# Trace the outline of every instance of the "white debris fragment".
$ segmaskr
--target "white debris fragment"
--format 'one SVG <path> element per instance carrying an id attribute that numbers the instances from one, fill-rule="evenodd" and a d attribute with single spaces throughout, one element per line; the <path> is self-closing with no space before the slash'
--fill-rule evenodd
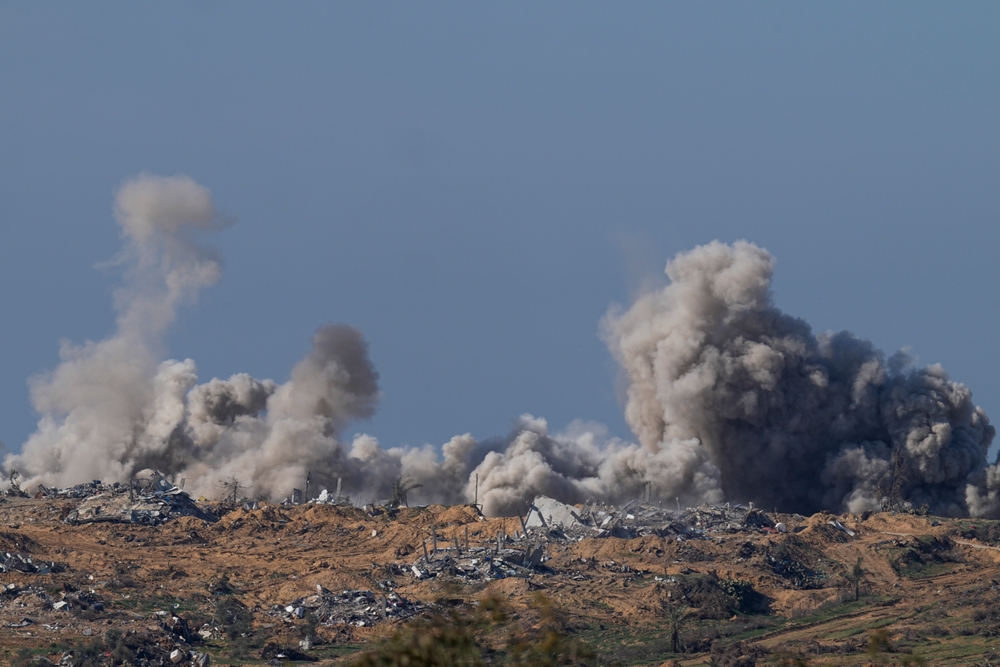
<path id="1" fill-rule="evenodd" d="M 528 528 L 535 527 L 548 527 L 568 528 L 581 525 L 576 513 L 576 508 L 545 496 L 537 496 L 534 501 L 525 524 Z"/>
<path id="2" fill-rule="evenodd" d="M 846 533 L 851 537 L 855 536 L 856 532 L 852 530 L 843 525 L 842 523 L 835 519 L 828 521 L 828 524 Z"/>

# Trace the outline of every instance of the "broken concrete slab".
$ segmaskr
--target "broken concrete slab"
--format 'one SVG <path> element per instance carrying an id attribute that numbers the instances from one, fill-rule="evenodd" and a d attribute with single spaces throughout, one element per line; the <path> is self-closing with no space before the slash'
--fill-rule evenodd
<path id="1" fill-rule="evenodd" d="M 576 508 L 545 496 L 537 496 L 532 504 L 525 524 L 526 528 L 540 527 L 545 528 L 549 527 L 570 528 L 582 525 Z"/>

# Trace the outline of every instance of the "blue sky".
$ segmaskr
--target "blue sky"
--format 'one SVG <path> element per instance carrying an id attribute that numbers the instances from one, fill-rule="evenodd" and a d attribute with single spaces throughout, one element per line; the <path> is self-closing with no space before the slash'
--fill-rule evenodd
<path id="1" fill-rule="evenodd" d="M 105 2 L 97 5 L 9 1 L 0 7 L 0 439 L 15 452 L 35 426 L 26 379 L 57 364 L 59 340 L 101 339 L 115 328 L 111 292 L 121 279 L 113 268 L 97 268 L 121 247 L 110 206 L 118 184 L 141 172 L 189 175 L 213 191 L 218 205 L 240 221 L 211 240 L 225 260 L 225 278 L 182 314 L 169 339 L 170 356 L 196 359 L 202 380 L 242 371 L 283 381 L 320 323 L 343 321 L 364 330 L 385 394 L 377 415 L 352 429 L 374 434 L 386 445 L 436 443 L 468 430 L 480 438 L 503 434 L 519 414 L 532 411 L 558 428 L 577 418 L 604 422 L 615 435 L 627 436 L 610 356 L 596 334 L 602 314 L 660 276 L 666 258 L 702 242 L 748 238 L 777 256 L 775 303 L 819 329 L 848 329 L 890 352 L 908 345 L 923 364 L 941 362 L 997 421 L 1000 409 L 995 333 L 1000 315 L 997 251 L 1000 229 L 1000 9 L 996 3 L 405 3 Z"/>

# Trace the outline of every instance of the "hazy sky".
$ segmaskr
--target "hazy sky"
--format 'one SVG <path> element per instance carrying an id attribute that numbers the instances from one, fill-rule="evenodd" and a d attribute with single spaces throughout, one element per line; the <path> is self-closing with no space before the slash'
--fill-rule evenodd
<path id="1" fill-rule="evenodd" d="M 213 191 L 218 205 L 240 221 L 211 240 L 226 261 L 223 281 L 182 313 L 169 341 L 170 356 L 196 359 L 202 381 L 242 371 L 283 381 L 320 324 L 339 320 L 364 330 L 385 394 L 376 417 L 349 430 L 370 432 L 386 445 L 442 443 L 454 434 L 502 435 L 523 411 L 546 417 L 556 429 L 577 418 L 603 422 L 616 434 L 629 437 L 616 390 L 616 368 L 596 333 L 602 314 L 660 276 L 667 257 L 708 240 L 749 239 L 776 254 L 775 303 L 819 329 L 848 329 L 890 352 L 907 345 L 922 363 L 941 362 L 1000 421 L 997 332 L 1000 321 L 1000 3 L 377 3 L 131 2 L 86 4 L 26 2 L 0 4 L 0 439 L 16 452 L 36 424 L 26 380 L 57 365 L 59 340 L 98 340 L 114 331 L 112 292 L 122 276 L 104 264 L 121 248 L 112 213 L 113 192 L 122 181 L 141 172 L 189 175 Z"/>

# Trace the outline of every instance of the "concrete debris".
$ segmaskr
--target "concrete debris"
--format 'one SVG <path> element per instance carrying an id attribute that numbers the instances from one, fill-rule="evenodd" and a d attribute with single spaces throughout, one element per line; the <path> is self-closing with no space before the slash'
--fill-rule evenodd
<path id="1" fill-rule="evenodd" d="M 19 586 L 16 584 L 0 584 L 0 606 L 27 607 L 44 607 L 53 606 L 52 598 L 41 586 Z"/>
<path id="2" fill-rule="evenodd" d="M 0 552 L 0 573 L 5 573 L 18 572 L 36 574 L 48 574 L 62 572 L 66 570 L 68 566 L 64 563 L 42 560 L 34 560 L 31 555 L 4 552 Z"/>
<path id="3" fill-rule="evenodd" d="M 149 496 L 133 499 L 125 494 L 111 496 L 100 494 L 86 499 L 74 510 L 67 515 L 66 522 L 72 524 L 80 524 L 101 522 L 118 523 L 131 523 L 147 525 L 157 525 L 179 516 L 195 516 L 206 521 L 215 521 L 216 517 L 199 508 L 185 492 L 179 492 L 178 494 Z"/>
<path id="4" fill-rule="evenodd" d="M 96 590 L 83 590 L 53 594 L 51 584 L 40 586 L 9 583 L 0 583 L 0 612 L 4 617 L 2 628 L 15 630 L 22 637 L 38 636 L 41 632 L 78 634 L 85 638 L 105 634 L 99 626 L 121 615 L 121 610 L 108 613 L 105 602 L 101 600 Z M 157 627 L 148 626 L 144 628 L 131 628 L 122 635 L 127 638 L 127 645 L 134 653 L 134 660 L 128 663 L 140 667 L 160 667 L 173 664 L 209 667 L 211 660 L 209 654 L 191 651 L 182 638 L 175 634 L 164 633 Z M 83 663 L 83 654 L 69 649 L 57 662 L 34 660 L 35 665 L 57 664 L 67 667 Z M 171 654 L 174 649 L 180 650 L 184 658 L 177 662 L 172 661 Z M 142 619 L 137 614 L 128 613 L 134 619 Z"/>
<path id="5" fill-rule="evenodd" d="M 845 533 L 849 535 L 847 536 L 853 537 L 857 534 L 852 530 L 843 525 L 840 521 L 834 519 L 829 521 L 828 520 L 828 524 Z"/>
<path id="6" fill-rule="evenodd" d="M 576 508 L 545 496 L 537 496 L 529 509 L 528 516 L 525 522 L 526 527 L 543 527 L 570 528 L 583 525 L 581 520 L 577 513 Z"/>
<path id="7" fill-rule="evenodd" d="M 568 505 L 540 495 L 533 502 L 526 517 L 521 518 L 522 530 L 510 535 L 499 533 L 489 546 L 471 546 L 456 538 L 446 539 L 434 530 L 417 559 L 399 571 L 416 579 L 447 577 L 468 583 L 515 577 L 531 578 L 534 574 L 552 574 L 553 570 L 545 564 L 551 559 L 545 553 L 547 545 L 575 542 L 588 538 L 616 538 L 631 539 L 648 535 L 671 538 L 681 541 L 696 539 L 712 539 L 723 534 L 788 532 L 785 523 L 776 524 L 761 510 L 738 504 L 712 505 L 676 510 L 633 502 L 620 507 L 589 502 L 580 507 Z M 599 566 L 615 572 L 642 574 L 626 565 L 610 561 Z M 581 572 L 572 572 L 573 578 L 577 580 L 588 578 Z"/>
<path id="8" fill-rule="evenodd" d="M 99 479 L 88 483 L 79 484 L 75 486 L 62 489 L 56 488 L 48 488 L 40 484 L 34 498 L 79 499 L 86 498 L 99 493 L 116 493 L 122 490 L 128 491 L 128 486 L 116 482 L 112 484 L 103 484 Z"/>
<path id="9" fill-rule="evenodd" d="M 81 591 L 73 593 L 63 593 L 54 599 L 44 588 L 36 586 L 19 586 L 15 584 L 0 584 L 0 607 L 33 608 L 37 610 L 48 609 L 67 613 L 88 612 L 95 613 L 105 611 L 105 603 L 92 591 Z"/>
<path id="10" fill-rule="evenodd" d="M 468 583 L 515 577 L 528 577 L 535 573 L 552 573 L 543 563 L 547 560 L 543 547 L 519 536 L 499 536 L 498 547 L 475 547 L 456 550 L 452 547 L 439 548 L 422 557 L 410 566 L 410 571 L 415 579 L 427 579 L 441 577 L 455 577 Z"/>
<path id="11" fill-rule="evenodd" d="M 180 640 L 186 643 L 193 643 L 201 640 L 201 635 L 197 633 L 193 633 L 190 629 L 188 622 L 183 618 L 174 614 L 164 613 L 160 620 L 162 629 L 173 635 Z M 158 611 L 157 616 L 161 615 Z M 165 617 L 169 616 L 169 620 Z"/>
<path id="12" fill-rule="evenodd" d="M 83 499 L 81 503 L 67 514 L 64 520 L 71 524 L 83 524 L 100 522 L 157 525 L 178 516 L 194 516 L 210 522 L 217 520 L 216 516 L 200 508 L 185 491 L 171 484 L 160 474 L 155 472 L 149 479 L 135 480 L 130 484 L 103 484 L 97 481 L 65 489 L 39 487 L 38 497 Z"/>
<path id="13" fill-rule="evenodd" d="M 62 599 L 52 604 L 52 609 L 57 610 L 79 612 L 87 611 L 92 612 L 103 612 L 105 609 L 105 605 L 93 592 L 81 591 L 73 594 L 62 594 Z"/>
<path id="14" fill-rule="evenodd" d="M 377 595 L 370 590 L 347 590 L 337 593 L 322 588 L 321 592 L 294 600 L 286 605 L 273 605 L 269 611 L 269 615 L 291 621 L 304 618 L 308 614 L 316 618 L 318 623 L 325 626 L 342 626 L 369 627 L 388 620 L 400 620 L 412 617 L 427 608 L 423 604 L 409 600 L 394 592 L 383 595 Z"/>
<path id="15" fill-rule="evenodd" d="M 686 539 L 706 538 L 714 534 L 730 534 L 752 532 L 781 532 L 762 510 L 740 504 L 710 505 L 674 510 L 634 501 L 620 507 L 589 502 L 579 508 L 564 504 L 547 497 L 540 496 L 535 498 L 522 525 L 533 535 L 578 540 L 587 537 L 616 537 L 627 539 L 648 535 Z"/>
<path id="16" fill-rule="evenodd" d="M 315 504 L 320 504 L 344 506 L 351 506 L 352 502 L 350 496 L 343 496 L 338 493 L 334 494 L 329 493 L 327 489 L 323 489 L 317 498 L 311 500 L 308 502 Z"/>

